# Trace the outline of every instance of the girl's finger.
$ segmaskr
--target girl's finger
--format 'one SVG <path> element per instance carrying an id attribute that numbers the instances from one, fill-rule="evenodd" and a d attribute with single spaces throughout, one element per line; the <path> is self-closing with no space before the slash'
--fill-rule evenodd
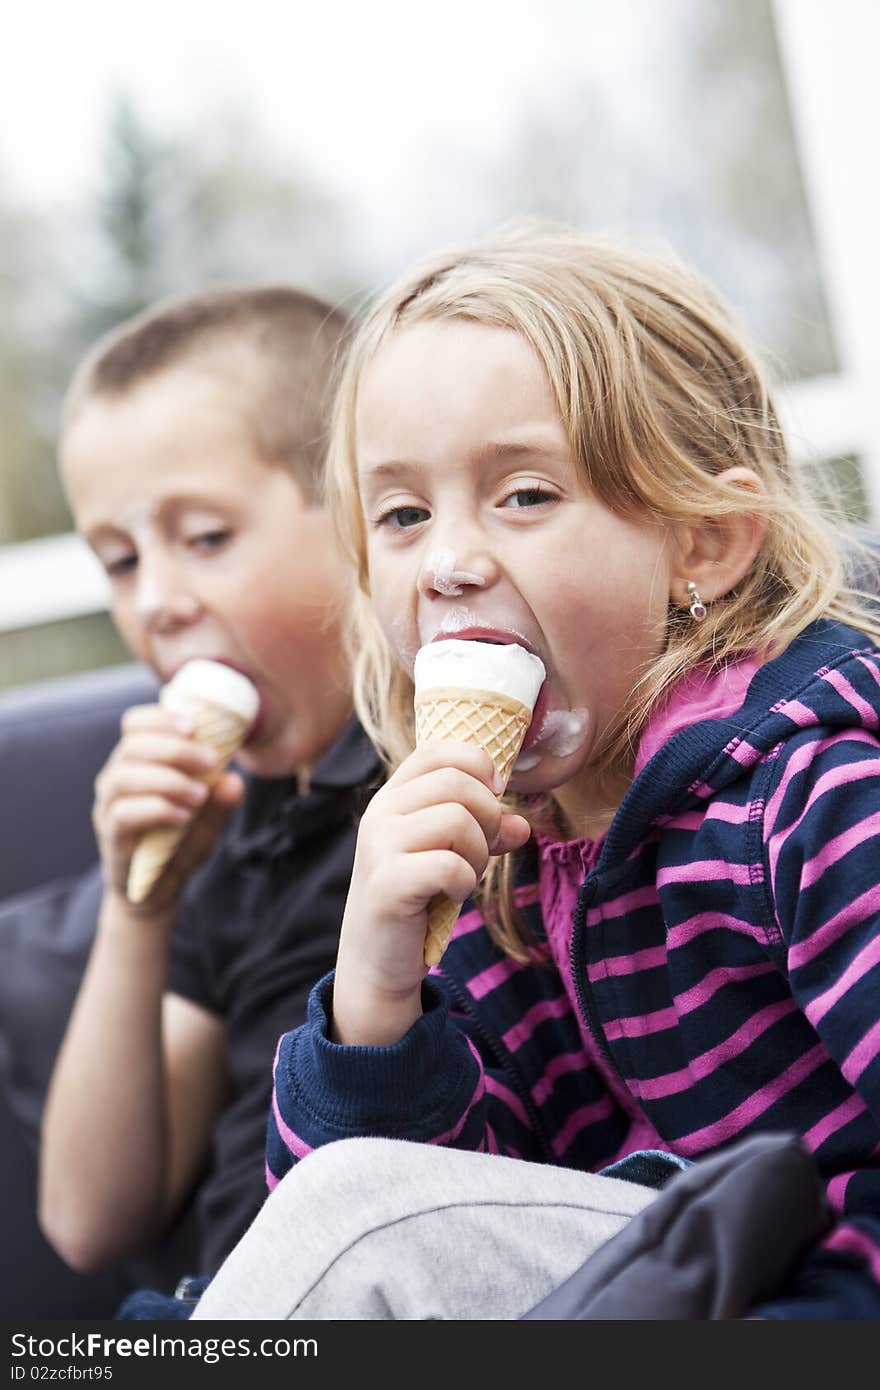
<path id="1" fill-rule="evenodd" d="M 386 808 L 391 814 L 408 815 L 431 806 L 450 803 L 464 806 L 480 824 L 490 842 L 497 836 L 502 812 L 497 796 L 487 788 L 483 782 L 455 768 L 444 767 L 427 773 L 395 789 L 385 798 Z"/>
<path id="2" fill-rule="evenodd" d="M 417 854 L 439 850 L 452 852 L 467 861 L 477 878 L 483 874 L 489 859 L 489 847 L 486 836 L 480 824 L 465 807 L 453 803 L 425 808 L 410 815 L 399 825 L 400 847 L 404 853 Z"/>
<path id="3" fill-rule="evenodd" d="M 465 859 L 451 851 L 433 850 L 417 855 L 405 856 L 401 862 L 397 899 L 404 907 L 408 906 L 413 915 L 423 913 L 434 894 L 443 893 L 455 901 L 462 902 L 473 893 L 479 880 L 479 876 Z"/>
<path id="4" fill-rule="evenodd" d="M 496 856 L 512 852 L 521 848 L 526 844 L 531 835 L 531 827 L 527 819 L 521 815 L 507 812 L 502 814 L 498 838 L 490 848 L 491 855 Z"/>
<path id="5" fill-rule="evenodd" d="M 476 778 L 497 795 L 503 789 L 489 754 L 477 746 L 453 741 L 431 741 L 420 746 L 403 761 L 385 785 L 398 786 L 428 772 L 446 768 L 456 768 Z"/>

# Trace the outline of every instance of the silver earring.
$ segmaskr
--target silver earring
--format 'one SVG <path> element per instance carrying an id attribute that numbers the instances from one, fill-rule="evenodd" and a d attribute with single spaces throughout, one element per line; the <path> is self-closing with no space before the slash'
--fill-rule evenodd
<path id="1" fill-rule="evenodd" d="M 693 581 L 688 581 L 687 585 L 688 595 L 691 600 L 689 608 L 690 615 L 695 621 L 700 622 L 706 618 L 707 614 L 707 608 L 700 598 L 696 585 Z"/>

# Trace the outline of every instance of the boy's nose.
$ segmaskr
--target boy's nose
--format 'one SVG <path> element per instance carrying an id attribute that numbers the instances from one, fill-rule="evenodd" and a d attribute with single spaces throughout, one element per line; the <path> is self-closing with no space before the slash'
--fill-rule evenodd
<path id="1" fill-rule="evenodd" d="M 146 564 L 142 561 L 139 567 L 135 606 L 138 616 L 145 627 L 154 632 L 166 632 L 194 621 L 202 610 L 199 600 L 182 581 L 173 568 Z"/>

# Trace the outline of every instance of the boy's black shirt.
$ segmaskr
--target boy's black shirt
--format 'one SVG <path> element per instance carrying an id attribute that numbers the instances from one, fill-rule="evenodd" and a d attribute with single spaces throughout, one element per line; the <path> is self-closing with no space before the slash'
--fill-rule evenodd
<path id="1" fill-rule="evenodd" d="M 213 1272 L 242 1234 L 267 1194 L 264 1173 L 265 1135 L 272 1090 L 272 1062 L 279 1035 L 304 1021 L 309 986 L 333 965 L 354 852 L 357 819 L 382 778 L 378 757 L 355 719 L 350 721 L 313 771 L 309 793 L 300 796 L 294 779 L 246 779 L 246 795 L 212 854 L 188 885 L 171 943 L 168 988 L 219 1014 L 226 1024 L 230 1070 L 230 1101 L 218 1124 L 209 1166 L 194 1195 L 199 1231 L 195 1250 L 190 1212 L 150 1250 L 117 1268 L 120 1298 L 126 1285 L 174 1288 L 179 1276 Z M 46 884 L 0 903 L 0 1091 L 7 1123 L 17 1128 L 28 1183 L 34 1186 L 42 1111 L 48 1082 L 89 955 L 104 893 L 101 868 L 98 863 L 81 875 Z M 41 1241 L 33 1222 L 22 1240 Z"/>
<path id="2" fill-rule="evenodd" d="M 354 718 L 312 771 L 308 792 L 299 793 L 295 779 L 247 779 L 246 795 L 215 852 L 194 877 L 186 893 L 172 939 L 168 988 L 224 1018 L 230 1078 L 230 1100 L 216 1127 L 210 1167 L 197 1193 L 201 1273 L 213 1274 L 251 1222 L 267 1193 L 264 1172 L 265 1129 L 272 1095 L 272 1063 L 280 1034 L 304 1021 L 309 989 L 334 963 L 355 848 L 358 819 L 381 779 L 379 758 Z"/>

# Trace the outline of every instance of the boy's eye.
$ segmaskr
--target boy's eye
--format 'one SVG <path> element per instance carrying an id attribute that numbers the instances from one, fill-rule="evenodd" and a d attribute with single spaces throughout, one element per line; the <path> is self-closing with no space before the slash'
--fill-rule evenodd
<path id="1" fill-rule="evenodd" d="M 414 526 L 429 518 L 430 514 L 426 509 L 412 505 L 393 508 L 379 516 L 377 520 L 377 525 L 387 525 L 394 529 L 406 529 Z"/>
<path id="2" fill-rule="evenodd" d="M 127 555 L 116 557 L 112 559 L 102 561 L 103 567 L 107 575 L 111 577 L 117 577 L 134 570 L 137 564 L 137 558 L 136 554 L 132 553 Z"/>
<path id="3" fill-rule="evenodd" d="M 503 499 L 502 506 L 506 508 L 519 508 L 534 507 L 553 500 L 555 495 L 548 490 L 537 486 L 518 488 Z"/>
<path id="4" fill-rule="evenodd" d="M 187 545 L 199 549 L 211 550 L 219 548 L 230 538 L 231 532 L 229 528 L 212 528 L 212 529 L 195 533 L 187 538 Z"/>

